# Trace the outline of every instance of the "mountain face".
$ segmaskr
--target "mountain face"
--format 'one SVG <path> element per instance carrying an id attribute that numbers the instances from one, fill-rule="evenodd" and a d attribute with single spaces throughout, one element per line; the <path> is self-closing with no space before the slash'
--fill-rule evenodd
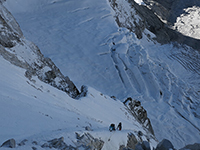
<path id="1" fill-rule="evenodd" d="M 2 142 L 0 149 L 8 148 L 29 149 L 46 149 L 50 148 L 61 149 L 116 149 L 120 147 L 124 149 L 133 148 L 140 142 L 148 140 L 147 145 L 153 147 L 157 143 L 153 134 L 153 130 L 149 118 L 147 123 L 143 125 L 147 118 L 147 113 L 145 113 L 145 117 L 139 117 L 137 111 L 133 109 L 128 111 L 128 106 L 126 107 L 120 102 L 104 95 L 92 89 L 88 91 L 86 87 L 82 85 L 81 94 L 72 81 L 67 77 L 65 77 L 50 59 L 44 57 L 37 46 L 25 38 L 18 24 L 10 12 L 0 3 L 0 10 L 1 42 L 0 53 L 2 57 L 0 59 L 2 71 L 0 77 L 1 89 L 0 93 L 1 99 L 0 98 L 1 103 L 0 110 L 3 115 L 1 122 L 1 129 L 5 130 L 1 132 L 0 141 Z M 110 132 L 102 128 L 102 123 L 106 121 L 106 128 L 109 123 L 104 117 L 106 113 L 113 121 L 118 121 L 120 117 L 123 123 L 127 121 L 122 118 L 134 119 L 134 126 L 132 122 L 124 124 L 129 128 L 133 130 L 125 130 L 120 134 L 119 132 L 118 138 L 112 138 Z M 66 126 L 69 120 L 73 122 L 68 123 L 71 125 L 64 141 L 64 137 L 57 138 L 60 133 L 60 131 L 66 134 L 65 131 L 61 131 Z M 86 103 L 74 99 L 83 98 L 88 94 Z M 1 141 L 12 134 L 16 140 L 12 138 L 4 142 Z M 97 106 L 88 112 L 87 108 L 92 106 L 95 102 Z M 42 137 L 50 135 L 56 138 L 51 139 L 41 138 Z M 139 104 L 136 108 L 140 110 L 140 109 L 146 112 Z M 79 123 L 74 120 L 79 120 L 83 120 L 79 127 Z M 117 117 L 108 113 L 112 111 L 113 114 L 118 114 Z M 90 134 L 89 132 L 93 131 L 93 128 L 99 128 Z M 99 115 L 95 111 L 104 113 Z M 67 93 L 69 97 L 62 93 L 62 92 Z M 67 103 L 66 99 L 70 101 L 71 104 Z M 40 144 L 45 139 L 46 143 Z M 101 107 L 101 103 L 107 106 Z M 107 107 L 107 113 L 103 109 Z M 136 119 L 138 115 L 140 122 Z M 140 130 L 140 135 L 136 133 Z M 112 106 L 115 108 L 111 110 Z M 49 133 L 42 133 L 45 131 Z M 36 135 L 36 137 L 29 137 Z M 32 141 L 33 139 L 39 141 Z M 97 101 L 93 101 L 95 98 Z M 45 115 L 47 118 L 43 118 Z M 66 138 L 68 142 L 65 142 Z M 113 143 L 118 143 L 114 145 Z"/>
<path id="2" fill-rule="evenodd" d="M 167 23 L 167 25 L 174 26 L 174 25 L 177 21 L 177 18 L 181 16 L 182 15 L 186 15 L 186 9 L 191 8 L 191 9 L 196 7 L 197 9 L 200 5 L 200 2 L 197 0 L 182 0 L 184 1 L 176 0 L 168 0 L 164 1 L 158 0 L 144 0 L 144 2 L 148 8 L 152 10 L 163 22 Z"/>
<path id="3" fill-rule="evenodd" d="M 120 27 L 124 27 L 131 31 L 135 33 L 138 39 L 146 37 L 150 40 L 156 41 L 162 44 L 171 43 L 175 45 L 179 45 L 179 49 L 172 48 L 173 52 L 168 56 L 178 61 L 186 69 L 191 71 L 197 75 L 197 83 L 199 83 L 198 79 L 199 67 L 197 67 L 199 54 L 199 47 L 200 41 L 195 38 L 199 33 L 199 29 L 196 23 L 196 16 L 194 12 L 196 9 L 198 13 L 199 1 L 161 1 L 157 0 L 153 1 L 144 0 L 142 5 L 137 3 L 133 0 L 124 1 L 122 0 L 109 0 L 111 6 L 114 11 L 114 17 L 117 23 Z M 200 130 L 197 124 L 193 124 L 188 118 L 186 114 L 193 111 L 193 116 L 199 121 L 199 99 L 195 96 L 199 95 L 198 90 L 193 89 L 191 93 L 191 88 L 183 89 L 191 80 L 188 83 L 184 81 L 179 80 L 180 76 L 176 78 L 170 68 L 171 68 L 170 63 L 159 64 L 159 66 L 166 65 L 162 70 L 162 74 L 157 70 L 160 70 L 158 66 L 156 68 L 156 63 L 159 63 L 159 60 L 155 61 L 153 57 L 149 63 L 148 61 L 148 67 L 144 69 L 146 73 L 150 76 L 153 76 L 148 78 L 154 78 L 149 87 L 149 92 L 151 96 L 156 100 L 164 102 L 168 104 L 177 113 L 183 118 L 192 124 L 193 127 L 200 131 Z M 187 28 L 184 17 L 194 21 L 189 21 L 193 29 L 185 29 Z M 158 92 L 157 95 L 151 95 L 155 91 L 159 91 L 160 89 L 160 96 Z M 174 76 L 176 79 L 176 86 L 174 83 Z M 132 62 L 136 62 L 134 57 L 130 57 L 133 58 Z M 193 47 L 191 48 L 187 48 L 187 45 Z M 179 26 L 182 19 L 182 26 Z M 149 30 L 154 35 L 148 33 Z M 147 72 L 147 68 L 152 71 Z M 189 87 L 194 87 L 192 83 Z M 148 56 L 151 52 L 147 51 Z M 137 83 L 141 83 L 141 80 L 137 82 Z M 129 68 L 124 69 L 129 71 Z M 186 48 L 181 49 L 182 46 Z M 187 12 L 183 12 L 184 9 Z M 135 69 L 131 72 L 135 72 Z M 164 70 L 167 71 L 164 74 Z M 162 78 L 159 78 L 161 74 Z M 181 85 L 183 82 L 184 86 Z M 194 11 L 190 14 L 188 13 Z M 147 49 L 149 47 L 144 47 Z M 137 68 L 140 69 L 141 66 Z M 191 97 L 193 97 L 191 102 Z M 188 17 L 185 16 L 188 14 Z M 131 56 L 129 53 L 129 57 Z"/>
<path id="4" fill-rule="evenodd" d="M 180 44 L 185 44 L 190 46 L 197 50 L 199 50 L 199 46 L 200 40 L 190 37 L 186 36 L 189 35 L 191 31 L 183 35 L 185 27 L 183 30 L 183 33 L 179 32 L 181 29 L 177 31 L 178 30 L 174 30 L 175 28 L 179 28 L 175 25 L 177 17 L 182 14 L 183 16 L 183 12 L 179 12 L 182 10 L 191 6 L 195 5 L 199 5 L 197 1 L 192 1 L 185 2 L 181 1 L 167 1 L 163 2 L 157 1 L 150 1 L 146 0 L 143 2 L 147 5 L 141 5 L 137 4 L 134 0 L 129 0 L 128 2 L 130 6 L 133 9 L 129 10 L 126 10 L 128 9 L 121 7 L 120 3 L 124 1 L 119 2 L 114 0 L 109 0 L 111 4 L 111 6 L 115 11 L 116 12 L 115 17 L 117 24 L 121 27 L 125 27 L 134 32 L 140 40 L 142 38 L 142 34 L 145 28 L 146 29 L 147 29 L 156 35 L 157 36 L 152 39 L 154 39 L 159 42 L 159 43 L 164 44 L 172 42 L 177 42 Z M 135 15 L 131 15 L 130 13 L 132 13 L 136 14 L 140 18 L 135 18 Z M 181 4 L 184 3 L 184 5 Z M 131 12 L 126 12 L 129 11 Z M 198 33 L 198 28 L 197 31 Z"/>
<path id="5" fill-rule="evenodd" d="M 148 0 L 144 0 L 144 2 L 148 8 L 152 11 L 169 27 L 179 32 L 185 36 L 188 36 L 192 38 L 199 39 L 199 28 L 198 23 L 199 25 L 199 20 L 198 18 L 200 2 L 196 0 L 185 0 L 181 1 L 177 0 L 171 1 L 173 0 L 163 1 L 158 0 L 152 1 Z M 196 48 L 198 49 L 199 45 L 198 44 Z M 192 44 L 189 45 L 192 46 Z"/>
<path id="6" fill-rule="evenodd" d="M 44 58 L 44 57 L 41 53 L 38 47 L 32 43 L 26 40 L 23 36 L 23 34 L 17 22 L 16 21 L 7 9 L 2 5 L 0 5 L 0 19 L 1 31 L 0 40 L 1 48 L 1 54 L 4 58 L 12 63 L 25 69 L 27 69 L 25 76 L 31 80 L 32 76 L 37 76 L 40 80 L 53 86 L 65 92 L 71 96 L 72 98 L 76 98 L 80 94 L 78 90 L 73 83 L 69 78 L 64 76 L 51 60 L 48 58 Z M 27 51 L 20 50 L 24 47 L 26 47 Z"/>
<path id="7" fill-rule="evenodd" d="M 169 139 L 175 147 L 180 148 L 188 144 L 199 142 L 200 122 L 199 76 L 200 72 L 199 63 L 199 40 L 194 38 L 198 35 L 198 27 L 195 31 L 195 34 L 190 35 L 189 32 L 185 32 L 184 26 L 180 26 L 181 20 L 185 20 L 186 15 L 183 15 L 176 9 L 178 6 L 185 9 L 188 13 L 190 9 L 188 7 L 192 6 L 192 10 L 198 11 L 198 1 L 183 4 L 179 1 L 142 1 L 146 5 L 141 5 L 132 0 L 120 0 L 98 1 L 94 2 L 90 0 L 83 1 L 79 0 L 75 2 L 71 1 L 57 0 L 52 1 L 44 0 L 37 0 L 28 2 L 23 0 L 16 0 L 16 4 L 12 0 L 7 0 L 1 5 L 0 18 L 1 33 L 0 37 L 1 41 L 0 54 L 7 60 L 13 64 L 25 69 L 25 75 L 29 82 L 34 86 L 39 80 L 65 92 L 71 97 L 77 99 L 85 95 L 86 89 L 83 87 L 80 93 L 77 87 L 84 85 L 88 85 L 94 87 L 103 93 L 124 101 L 129 96 L 136 100 L 141 101 L 143 106 L 148 113 L 148 117 L 151 122 L 151 131 L 160 142 L 164 138 Z M 103 121 L 99 121 L 96 114 L 87 109 L 92 106 L 101 112 L 105 112 L 100 107 L 105 107 L 99 102 L 82 103 L 89 106 L 84 111 L 78 102 L 70 102 L 69 107 L 64 104 L 61 110 L 71 110 L 67 113 L 75 112 L 76 116 L 82 114 L 91 119 L 85 121 L 85 124 L 92 120 L 101 124 L 95 127 L 101 126 L 104 121 L 108 124 L 110 123 L 110 118 L 101 117 Z M 102 94 L 90 91 L 89 98 L 102 96 L 99 99 L 109 105 L 114 103 L 106 103 L 107 97 Z M 117 111 L 123 110 L 121 120 L 124 116 L 124 112 L 129 113 L 122 107 L 120 102 L 120 106 L 116 105 Z M 107 142 L 106 136 L 94 131 L 94 135 L 101 136 Z M 111 148 L 113 143 L 105 142 L 106 147 Z M 149 133 L 145 131 L 145 140 L 149 140 Z M 18 24 L 12 15 L 6 8 L 10 10 L 20 24 Z M 38 45 L 40 49 L 34 44 L 24 38 L 26 37 Z M 123 136 L 127 142 L 127 133 L 123 133 Z M 135 138 L 132 134 L 128 134 L 132 139 L 131 141 Z M 156 141 L 151 134 L 152 143 Z M 115 109 L 112 107 L 106 107 L 108 110 Z M 60 99 L 65 102 L 65 96 Z M 132 129 L 131 124 L 125 124 Z M 175 22 L 177 15 L 180 19 Z M 192 12 L 188 17 L 196 13 Z M 54 97 L 60 97 L 57 93 Z M 51 143 L 47 143 L 47 147 L 51 145 Z M 86 137 L 91 136 L 86 133 Z M 62 138 L 60 142 L 64 142 Z"/>

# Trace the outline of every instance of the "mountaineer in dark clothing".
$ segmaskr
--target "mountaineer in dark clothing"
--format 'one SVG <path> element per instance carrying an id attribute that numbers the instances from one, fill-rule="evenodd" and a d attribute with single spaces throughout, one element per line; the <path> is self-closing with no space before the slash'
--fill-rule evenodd
<path id="1" fill-rule="evenodd" d="M 112 123 L 109 128 L 109 130 L 110 132 L 115 131 L 115 124 Z"/>
<path id="2" fill-rule="evenodd" d="M 117 128 L 120 132 L 122 128 L 122 123 L 120 122 L 117 127 Z"/>

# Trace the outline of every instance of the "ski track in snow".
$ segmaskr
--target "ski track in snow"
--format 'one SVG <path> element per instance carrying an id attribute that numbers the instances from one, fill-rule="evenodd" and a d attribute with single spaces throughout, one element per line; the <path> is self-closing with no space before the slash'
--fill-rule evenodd
<path id="1" fill-rule="evenodd" d="M 93 20 L 95 18 L 91 17 L 93 18 L 90 18 L 79 23 L 76 25 L 78 26 L 82 24 L 87 23 Z"/>
<path id="2" fill-rule="evenodd" d="M 81 8 L 78 8 L 69 12 L 70 13 L 74 13 L 79 11 L 83 11 L 84 10 L 89 9 L 89 7 L 85 7 Z"/>

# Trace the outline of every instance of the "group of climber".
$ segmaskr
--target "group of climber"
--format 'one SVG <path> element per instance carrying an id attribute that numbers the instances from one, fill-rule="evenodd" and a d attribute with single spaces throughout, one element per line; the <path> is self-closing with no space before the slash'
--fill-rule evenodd
<path id="1" fill-rule="evenodd" d="M 117 130 L 121 131 L 122 127 L 122 123 L 120 122 L 117 127 L 118 128 L 115 128 L 115 124 L 113 122 L 110 126 L 109 129 L 110 132 Z"/>

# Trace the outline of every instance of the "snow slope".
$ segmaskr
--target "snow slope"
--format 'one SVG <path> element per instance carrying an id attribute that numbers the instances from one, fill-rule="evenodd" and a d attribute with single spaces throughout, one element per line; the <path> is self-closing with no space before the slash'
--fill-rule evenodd
<path id="1" fill-rule="evenodd" d="M 146 38 L 139 40 L 131 33 L 126 29 L 119 29 L 116 24 L 113 18 L 113 13 L 106 0 L 75 0 L 31 0 L 27 1 L 23 0 L 15 0 L 15 2 L 8 0 L 4 4 L 12 13 L 19 23 L 25 36 L 38 45 L 44 55 L 51 58 L 60 69 L 62 73 L 66 75 L 79 87 L 84 84 L 92 87 L 110 96 L 114 95 L 122 101 L 127 97 L 130 96 L 141 101 L 148 113 L 149 118 L 151 119 L 156 136 L 160 140 L 166 138 L 172 141 L 175 147 L 179 148 L 185 145 L 200 141 L 199 134 L 200 115 L 199 84 L 199 60 L 198 62 L 199 54 L 193 51 L 189 48 L 179 48 L 175 45 L 160 45 Z M 130 9 L 129 5 L 123 1 L 126 8 Z M 153 35 L 146 30 L 146 34 Z"/>
<path id="2" fill-rule="evenodd" d="M 44 149 L 39 146 L 49 140 L 63 136 L 67 144 L 73 145 L 76 140 L 75 136 L 75 132 L 81 133 L 90 132 L 95 138 L 100 138 L 106 142 L 104 145 L 103 149 L 111 149 L 107 147 L 112 147 L 112 149 L 118 149 L 120 145 L 118 144 L 126 144 L 128 133 L 137 133 L 139 130 L 148 136 L 148 134 L 134 118 L 127 114 L 123 104 L 119 101 L 114 100 L 107 96 L 91 88 L 89 88 L 88 96 L 79 100 L 75 100 L 69 97 L 67 94 L 52 87 L 47 84 L 43 83 L 36 78 L 33 83 L 24 76 L 24 70 L 11 64 L 0 57 L 0 67 L 1 71 L 0 78 L 0 102 L 1 100 L 0 111 L 1 116 L 0 125 L 1 132 L 0 139 L 0 143 L 2 143 L 8 139 L 13 138 L 19 143 L 25 139 L 29 140 L 25 146 L 17 146 L 16 149 L 24 150 L 31 149 L 31 143 L 36 140 L 38 144 L 37 149 Z M 123 131 L 118 131 L 113 135 L 108 129 L 111 122 L 117 124 L 121 121 L 123 124 Z M 86 131 L 84 127 L 89 126 L 94 131 Z M 156 143 L 152 138 L 151 143 L 155 148 Z M 112 139 L 108 142 L 109 137 Z M 0 148 L 1 150 L 6 148 Z"/>

